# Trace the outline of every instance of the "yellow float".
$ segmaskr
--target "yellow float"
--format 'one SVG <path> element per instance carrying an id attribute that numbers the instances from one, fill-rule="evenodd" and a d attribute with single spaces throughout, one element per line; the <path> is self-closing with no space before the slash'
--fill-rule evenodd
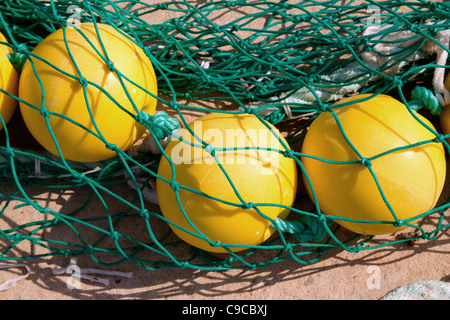
<path id="1" fill-rule="evenodd" d="M 116 148 L 126 150 L 141 137 L 146 128 L 135 120 L 138 112 L 143 111 L 153 115 L 156 105 L 157 85 L 153 66 L 143 50 L 111 26 L 104 24 L 97 24 L 99 36 L 93 23 L 81 23 L 79 28 L 67 27 L 56 31 L 45 38 L 33 51 L 32 64 L 29 59 L 23 67 L 19 87 L 19 96 L 26 102 L 20 104 L 21 113 L 30 132 L 43 147 L 55 155 L 59 155 L 57 144 L 65 159 L 83 162 L 93 162 L 107 159 L 116 155 Z M 57 141 L 52 140 L 52 132 Z M 51 129 L 48 129 L 46 118 Z"/>
<path id="2" fill-rule="evenodd" d="M 270 219 L 280 218 L 284 219 L 290 211 L 288 207 L 292 205 L 295 198 L 297 181 L 296 164 L 293 158 L 284 156 L 285 149 L 277 137 L 289 148 L 283 137 L 270 124 L 270 129 L 254 115 L 239 115 L 214 113 L 202 117 L 190 123 L 189 127 L 205 144 L 195 139 L 186 127 L 177 132 L 178 139 L 172 140 L 165 149 L 165 153 L 159 165 L 158 173 L 162 178 L 157 180 L 156 190 L 160 207 L 164 217 L 168 219 L 174 232 L 182 239 L 192 245 L 204 250 L 214 252 L 227 252 L 220 244 L 231 244 L 230 251 L 241 251 L 253 245 L 259 245 L 268 239 L 277 229 L 270 226 Z M 273 152 L 266 149 L 273 148 Z"/>
<path id="3" fill-rule="evenodd" d="M 446 175 L 446 165 L 443 144 L 434 141 L 435 135 L 418 122 L 401 102 L 387 95 L 379 95 L 372 97 L 367 94 L 344 99 L 332 107 L 347 138 L 342 133 L 333 114 L 329 111 L 322 112 L 312 123 L 305 137 L 302 149 L 302 162 L 305 168 L 304 181 L 310 196 L 319 206 L 322 212 L 335 218 L 334 221 L 346 228 L 357 233 L 374 235 L 399 231 L 407 226 L 406 222 L 415 223 L 411 219 L 433 208 L 441 193 Z M 418 118 L 433 129 L 432 125 L 427 119 L 416 113 Z M 415 146 L 410 145 L 428 140 L 432 142 Z M 399 223 L 395 223 L 394 213 Z M 378 187 L 373 173 L 379 182 Z M 339 107 L 343 103 L 348 105 Z M 352 148 L 351 143 L 357 151 Z"/>
<path id="4" fill-rule="evenodd" d="M 13 95 L 17 95 L 18 88 L 19 76 L 17 72 L 14 68 L 9 59 L 8 55 L 13 52 L 11 48 L 5 44 L 0 44 L 0 88 L 5 91 Z M 4 93 L 0 91 L 0 113 L 2 117 L 5 124 L 9 122 L 13 115 L 17 107 L 17 101 L 15 98 L 11 97 Z M 0 42 L 8 43 L 3 34 L 0 33 Z M 3 129 L 3 124 L 0 120 L 0 130 Z"/>

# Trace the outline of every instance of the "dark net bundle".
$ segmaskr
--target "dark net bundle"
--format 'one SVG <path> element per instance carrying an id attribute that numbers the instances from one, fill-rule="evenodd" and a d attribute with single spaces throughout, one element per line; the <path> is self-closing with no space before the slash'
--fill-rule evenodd
<path id="1" fill-rule="evenodd" d="M 287 141 L 294 147 L 290 153 L 280 152 L 283 156 L 295 158 L 301 172 L 300 152 L 294 146 L 302 142 L 307 127 L 315 117 L 341 98 L 358 93 L 389 94 L 415 109 L 435 117 L 450 100 L 443 86 L 443 78 L 449 67 L 447 60 L 450 30 L 450 6 L 447 2 L 418 1 L 217 1 L 74 1 L 8 0 L 0 2 L 0 29 L 13 51 L 9 58 L 18 71 L 43 39 L 56 30 L 82 22 L 106 23 L 127 35 L 148 55 L 155 69 L 158 83 L 158 106 L 155 115 L 135 118 L 147 128 L 147 139 L 130 150 L 117 150 L 117 156 L 101 162 L 89 163 L 71 161 L 48 153 L 35 145 L 27 145 L 21 138 L 26 130 L 17 120 L 3 128 L 0 150 L 0 244 L 2 261 L 13 261 L 40 257 L 89 255 L 97 263 L 108 266 L 130 261 L 147 269 L 182 267 L 217 270 L 260 267 L 292 259 L 302 264 L 314 263 L 327 251 L 337 249 L 353 252 L 372 250 L 397 243 L 421 239 L 433 240 L 450 225 L 444 216 L 449 203 L 443 198 L 433 210 L 421 214 L 433 223 L 430 229 L 414 226 L 412 234 L 383 241 L 376 237 L 352 234 L 339 227 L 313 204 L 300 189 L 288 220 L 274 220 L 271 225 L 279 231 L 261 246 L 251 246 L 245 251 L 213 254 L 191 247 L 174 235 L 160 211 L 155 198 L 154 187 L 164 139 L 189 122 L 186 115 L 217 112 L 253 114 L 287 132 Z M 77 200 L 61 200 L 57 206 L 40 197 L 42 189 Z M 25 208 L 34 212 L 27 218 L 19 216 Z M 153 143 L 150 151 L 139 148 L 147 142 Z M 443 135 L 436 133 L 436 138 L 447 146 Z M 2 90 L 6 94 L 20 101 L 19 97 Z M 227 245 L 211 241 L 217 247 Z"/>

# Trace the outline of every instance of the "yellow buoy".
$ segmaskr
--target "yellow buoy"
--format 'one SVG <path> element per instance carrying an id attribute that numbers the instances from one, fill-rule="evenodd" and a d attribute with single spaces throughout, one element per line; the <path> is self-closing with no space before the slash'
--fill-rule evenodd
<path id="1" fill-rule="evenodd" d="M 450 105 L 446 105 L 448 106 L 444 106 L 440 114 L 439 113 L 440 124 L 444 135 L 450 134 Z M 446 89 L 450 91 L 450 74 L 448 74 L 445 80 L 444 84 Z M 447 141 L 450 141 L 450 138 L 447 138 Z"/>
<path id="2" fill-rule="evenodd" d="M 31 133 L 41 145 L 53 154 L 58 155 L 58 150 L 45 121 L 46 116 L 63 156 L 69 160 L 87 162 L 105 160 L 116 155 L 115 148 L 126 150 L 141 137 L 146 128 L 135 120 L 138 112 L 143 111 L 153 115 L 156 105 L 157 85 L 153 66 L 143 50 L 111 26 L 104 24 L 97 24 L 99 36 L 93 23 L 81 23 L 79 29 L 69 27 L 55 31 L 38 44 L 32 53 L 40 58 L 32 57 L 33 64 L 28 60 L 24 65 L 19 84 L 19 96 L 31 105 L 21 103 L 20 108 L 26 125 Z M 45 98 L 44 103 L 46 109 L 42 109 L 42 92 Z M 125 76 L 119 76 L 119 72 Z"/>
<path id="3" fill-rule="evenodd" d="M 320 114 L 312 123 L 306 135 L 301 153 L 330 161 L 326 162 L 309 156 L 303 156 L 302 160 L 306 173 L 303 177 L 309 193 L 313 200 L 315 195 L 321 211 L 335 217 L 335 221 L 346 228 L 357 233 L 374 235 L 394 232 L 405 228 L 404 220 L 411 219 L 433 208 L 441 193 L 446 175 L 446 165 L 443 144 L 434 141 L 402 150 L 401 148 L 420 142 L 434 139 L 435 135 L 418 122 L 402 103 L 387 95 L 378 95 L 369 99 L 370 95 L 359 95 L 351 98 L 343 99 L 340 103 L 350 103 L 349 105 L 334 109 L 347 138 L 360 154 L 356 153 L 344 136 L 331 112 L 327 111 Z M 382 222 L 396 222 L 385 200 L 389 203 L 398 219 L 402 221 L 399 226 Z M 415 115 L 432 128 L 432 124 L 420 114 Z M 376 175 L 385 199 L 382 196 L 371 171 Z M 310 179 L 314 193 L 309 185 L 307 177 Z M 361 103 L 355 100 L 367 99 Z M 350 160 L 354 163 L 341 163 Z M 356 221 L 347 221 L 343 219 L 353 219 Z"/>
<path id="4" fill-rule="evenodd" d="M 295 198 L 297 179 L 295 160 L 279 152 L 286 151 L 277 137 L 287 146 L 286 142 L 273 126 L 267 127 L 254 115 L 238 115 L 217 113 L 207 115 L 190 123 L 189 128 L 206 143 L 202 149 L 202 142 L 195 139 L 186 127 L 177 133 L 184 141 L 177 139 L 170 141 L 165 151 L 170 160 L 163 156 L 157 172 L 163 178 L 157 180 L 156 188 L 159 204 L 164 217 L 173 222 L 172 229 L 179 237 L 192 245 L 207 251 L 216 252 L 227 252 L 217 243 L 235 245 L 228 248 L 233 251 L 245 250 L 248 245 L 259 245 L 269 238 L 276 230 L 270 226 L 270 219 L 286 217 L 290 211 L 288 207 L 292 205 Z M 204 236 L 213 241 L 213 246 L 200 237 Z M 172 175 L 173 163 L 175 176 Z M 256 207 L 263 213 L 257 212 Z M 272 152 L 266 148 L 273 148 Z M 189 231 L 184 231 L 177 226 Z"/>
<path id="5" fill-rule="evenodd" d="M 18 73 L 14 68 L 9 59 L 8 54 L 11 54 L 13 52 L 11 48 L 4 44 L 0 44 L 0 88 L 5 91 L 13 95 L 17 96 L 19 77 Z M 0 113 L 6 125 L 12 117 L 16 109 L 18 104 L 17 100 L 13 98 L 2 92 L 0 92 Z M 7 41 L 4 36 L 4 35 L 0 33 L 0 41 L 7 43 Z M 0 130 L 3 129 L 3 124 L 0 120 Z"/>

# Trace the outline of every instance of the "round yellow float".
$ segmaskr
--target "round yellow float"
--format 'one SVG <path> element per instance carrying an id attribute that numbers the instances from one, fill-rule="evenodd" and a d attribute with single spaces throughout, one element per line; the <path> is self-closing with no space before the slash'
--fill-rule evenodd
<path id="1" fill-rule="evenodd" d="M 18 89 L 19 76 L 17 72 L 14 68 L 9 59 L 8 54 L 11 54 L 13 52 L 11 48 L 4 44 L 0 44 L 0 88 L 9 93 L 16 96 Z M 0 113 L 2 117 L 5 124 L 9 122 L 13 115 L 17 107 L 17 100 L 13 98 L 2 92 L 0 92 Z M 0 41 L 7 43 L 7 41 L 3 34 L 0 33 Z M 3 124 L 0 120 L 0 130 L 3 129 Z"/>
<path id="2" fill-rule="evenodd" d="M 59 155 L 57 147 L 47 127 L 46 117 L 63 156 L 69 160 L 87 162 L 105 160 L 116 155 L 115 148 L 126 150 L 141 137 L 146 128 L 135 120 L 137 112 L 144 111 L 152 115 L 156 107 L 157 84 L 153 66 L 143 50 L 111 26 L 104 24 L 97 24 L 99 36 L 93 23 L 81 23 L 79 29 L 69 27 L 55 31 L 43 40 L 33 51 L 33 64 L 28 60 L 23 67 L 19 87 L 19 96 L 28 103 L 21 103 L 20 108 L 26 125 L 31 133 L 42 146 L 55 155 Z M 42 104 L 42 92 L 46 96 Z M 139 87 L 146 89 L 150 95 Z M 125 76 L 119 76 L 119 72 Z"/>
<path id="3" fill-rule="evenodd" d="M 445 135 L 450 134 L 450 105 L 446 105 L 448 106 L 444 106 L 440 114 L 439 115 L 440 123 L 442 130 Z M 450 74 L 448 74 L 445 80 L 444 84 L 446 89 L 450 91 Z M 447 141 L 450 141 L 449 137 L 448 139 L 447 137 Z"/>
<path id="4" fill-rule="evenodd" d="M 360 155 L 355 152 L 345 138 L 331 112 L 327 111 L 320 114 L 312 123 L 306 135 L 302 149 L 302 162 L 307 173 L 303 175 L 310 197 L 317 202 L 322 212 L 335 217 L 334 221 L 346 228 L 357 233 L 374 235 L 395 232 L 406 227 L 405 220 L 413 218 L 433 208 L 438 200 L 442 190 L 446 174 L 446 166 L 444 149 L 442 143 L 431 142 L 402 150 L 401 148 L 412 144 L 434 139 L 435 135 L 423 126 L 413 117 L 402 103 L 387 95 L 380 95 L 370 98 L 370 95 L 359 95 L 354 97 L 344 99 L 337 104 L 347 103 L 348 105 L 333 109 L 348 139 Z M 401 224 L 395 224 L 395 219 L 385 201 L 386 199 Z M 432 128 L 432 124 L 427 119 L 416 113 L 417 117 Z M 375 174 L 385 198 L 384 200 L 371 172 Z M 330 162 L 323 161 L 309 156 L 319 157 Z M 311 180 L 312 190 L 307 180 Z M 342 163 L 349 161 L 353 163 Z"/>
<path id="5" fill-rule="evenodd" d="M 179 237 L 192 245 L 207 251 L 216 252 L 227 252 L 220 244 L 232 244 L 229 249 L 233 251 L 241 251 L 252 245 L 259 245 L 269 238 L 276 230 L 271 225 L 270 219 L 285 218 L 288 214 L 295 198 L 297 181 L 296 166 L 295 160 L 276 150 L 285 150 L 277 137 L 274 126 L 267 127 L 254 115 L 238 115 L 217 113 L 204 116 L 190 123 L 191 130 L 207 144 L 201 149 L 202 142 L 195 139 L 186 127 L 182 129 L 176 135 L 182 139 L 172 140 L 164 150 L 170 161 L 163 155 L 157 173 L 163 178 L 157 180 L 156 188 L 159 204 L 164 217 L 172 222 L 171 227 Z M 202 239 L 203 235 L 212 241 L 212 245 L 207 241 Z M 280 139 L 289 148 L 281 134 Z M 274 148 L 270 152 L 265 148 Z M 234 188 L 228 179 L 232 181 Z"/>

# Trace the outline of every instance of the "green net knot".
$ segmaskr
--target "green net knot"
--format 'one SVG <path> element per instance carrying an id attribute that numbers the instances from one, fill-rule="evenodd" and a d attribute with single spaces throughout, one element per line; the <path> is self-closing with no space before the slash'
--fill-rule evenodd
<path id="1" fill-rule="evenodd" d="M 440 114 L 443 108 L 438 99 L 430 90 L 424 87 L 420 86 L 416 86 L 411 92 L 411 99 L 412 99 L 409 103 L 410 107 L 414 110 L 425 109 L 430 110 L 431 114 L 436 116 Z"/>
<path id="2" fill-rule="evenodd" d="M 146 123 L 149 127 L 149 128 L 153 133 L 158 140 L 162 140 L 168 136 L 172 134 L 172 132 L 179 128 L 180 126 L 178 119 L 171 117 L 164 111 L 159 111 L 153 116 L 145 112 L 140 112 L 140 123 Z"/>
<path id="3" fill-rule="evenodd" d="M 266 120 L 275 125 L 282 121 L 286 116 L 286 114 L 284 110 L 283 109 L 279 109 L 275 111 L 268 116 L 267 116 Z"/>
<path id="4" fill-rule="evenodd" d="M 293 221 L 289 221 L 278 218 L 275 218 L 271 226 L 273 226 L 282 232 L 287 233 L 293 234 L 299 241 L 304 242 L 314 241 L 318 242 L 323 240 L 327 233 L 326 226 L 327 220 L 323 221 L 319 218 L 307 215 L 302 215 Z"/>
<path id="5" fill-rule="evenodd" d="M 27 47 L 24 43 L 20 43 L 14 50 L 12 53 L 7 54 L 8 58 L 15 69 L 19 72 L 21 71 L 27 59 L 28 55 L 27 51 Z"/>

